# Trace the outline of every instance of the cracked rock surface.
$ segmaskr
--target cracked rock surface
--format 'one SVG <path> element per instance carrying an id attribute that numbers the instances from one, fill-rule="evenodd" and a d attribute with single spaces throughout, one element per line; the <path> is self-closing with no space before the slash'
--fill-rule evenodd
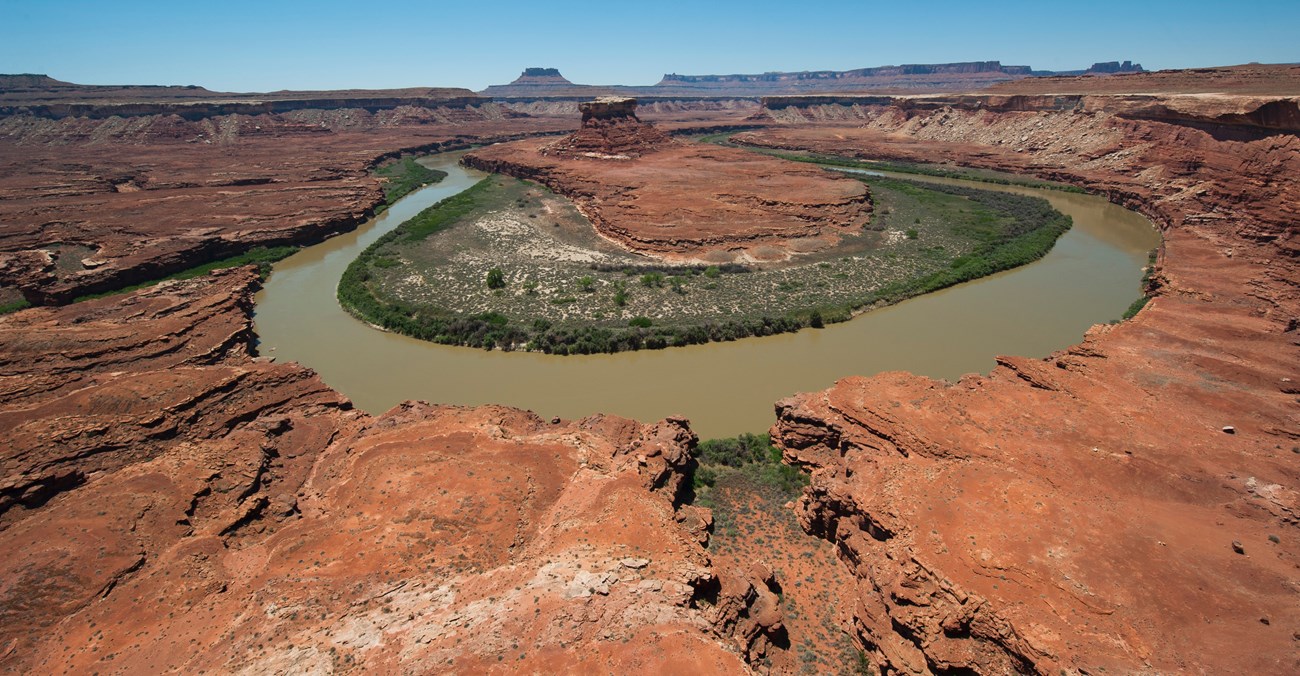
<path id="1" fill-rule="evenodd" d="M 68 307 L 32 309 L 0 318 L 5 371 L 0 399 L 0 487 L 0 670 L 27 672 L 138 673 L 170 670 L 254 673 L 360 671 L 564 671 L 612 668 L 622 672 L 738 673 L 747 670 L 746 656 L 762 654 L 782 628 L 761 572 L 716 570 L 701 543 L 709 513 L 676 502 L 695 436 L 682 419 L 649 425 L 602 415 L 578 421 L 543 421 L 529 412 L 494 406 L 471 408 L 406 403 L 377 418 L 360 413 L 306 369 L 250 356 L 250 304 L 257 278 L 254 268 L 242 268 Z"/>

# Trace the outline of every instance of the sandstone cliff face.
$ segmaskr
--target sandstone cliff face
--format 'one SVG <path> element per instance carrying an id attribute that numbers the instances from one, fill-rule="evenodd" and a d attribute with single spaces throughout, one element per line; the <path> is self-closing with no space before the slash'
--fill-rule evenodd
<path id="1" fill-rule="evenodd" d="M 634 99 L 608 98 L 583 104 L 581 129 L 550 143 L 528 140 L 476 149 L 462 159 L 467 166 L 539 182 L 570 199 L 602 235 L 634 251 L 674 260 L 719 262 L 787 259 L 797 252 L 827 248 L 867 222 L 871 208 L 869 194 L 861 182 L 791 162 L 721 146 L 677 141 L 637 118 Z"/>
<path id="2" fill-rule="evenodd" d="M 575 132 L 541 148 L 541 154 L 563 157 L 582 157 L 598 159 L 628 159 L 654 152 L 674 143 L 669 136 L 651 125 L 643 123 L 636 115 L 637 99 L 622 97 L 603 97 L 596 100 L 580 103 L 578 107 L 581 117 L 581 127 Z"/>
<path id="3" fill-rule="evenodd" d="M 235 93 L 213 92 L 198 86 L 121 86 L 79 85 L 31 75 L 8 76 L 0 75 L 0 116 L 26 115 L 52 119 L 77 118 L 105 119 L 112 117 L 175 115 L 191 120 L 234 114 L 254 115 L 283 113 L 306 109 L 358 109 L 373 112 L 401 107 L 459 108 L 487 102 L 468 90 L 451 88 L 414 88 L 390 90 L 286 91 L 270 93 Z"/>
<path id="4" fill-rule="evenodd" d="M 765 111 L 753 116 L 754 121 L 772 119 L 784 123 L 832 120 L 870 120 L 878 117 L 877 106 L 924 117 L 935 112 L 1060 112 L 1104 114 L 1126 119 L 1158 121 L 1192 127 L 1235 140 L 1249 140 L 1282 132 L 1300 132 L 1300 97 L 1250 96 L 1215 94 L 1157 95 L 1149 94 L 1101 95 L 1063 93 L 1057 94 L 967 95 L 903 98 L 883 96 L 843 95 L 776 96 L 762 98 Z"/>
<path id="5" fill-rule="evenodd" d="M 551 131 L 571 126 L 567 122 L 523 119 L 490 103 L 477 108 L 435 109 L 408 107 L 372 113 L 360 109 L 300 110 L 280 115 L 228 115 L 194 122 L 172 115 L 95 120 L 86 118 L 44 119 L 28 115 L 0 117 L 0 292 L 21 292 L 35 304 L 64 303 L 80 295 L 119 288 L 243 252 L 253 247 L 314 243 L 363 223 L 382 200 L 379 181 L 368 171 L 376 159 L 407 149 L 431 151 L 464 147 L 481 140 L 518 138 L 522 133 Z M 81 252 L 75 256 L 60 253 L 71 245 Z"/>
<path id="6" fill-rule="evenodd" d="M 832 247 L 843 233 L 856 232 L 870 218 L 871 202 L 864 183 L 791 162 L 762 156 L 740 150 L 704 144 L 674 144 L 639 158 L 627 156 L 557 156 L 538 141 L 523 141 L 477 149 L 464 157 L 464 164 L 478 169 L 534 180 L 573 200 L 599 233 L 633 251 L 671 260 L 702 262 L 785 260 L 800 252 Z"/>
<path id="7" fill-rule="evenodd" d="M 991 101 L 983 108 L 864 106 L 852 125 L 806 122 L 830 110 L 806 110 L 800 124 L 743 134 L 738 139 L 760 145 L 915 161 L 944 161 L 1032 174 L 1080 184 L 1149 215 L 1166 237 L 1151 288 L 1157 297 L 1132 321 L 1092 330 L 1082 344 L 1042 360 L 1003 357 L 994 372 L 948 384 L 899 373 L 843 380 L 826 392 L 800 395 L 778 403 L 774 435 L 789 460 L 811 469 L 814 483 L 797 508 L 806 528 L 835 542 L 858 583 L 851 596 L 855 632 L 876 663 L 898 671 L 1164 672 L 1181 671 L 1282 673 L 1298 669 L 1294 637 L 1300 629 L 1300 477 L 1297 471 L 1300 295 L 1296 294 L 1300 145 L 1293 134 L 1202 127 L 1106 112 L 1002 112 Z"/>
<path id="8" fill-rule="evenodd" d="M 758 660 L 783 631 L 769 575 L 762 571 L 715 570 L 700 543 L 707 535 L 708 511 L 678 505 L 676 497 L 695 437 L 680 419 L 649 425 L 603 415 L 568 423 L 501 407 L 465 408 L 409 403 L 376 418 L 361 414 L 304 368 L 251 358 L 249 305 L 257 277 L 252 269 L 242 269 L 71 307 L 31 309 L 0 319 L 5 375 L 0 382 L 0 548 L 0 670 L 108 672 L 558 671 L 613 668 L 631 672 L 733 673 L 747 671 L 745 656 Z"/>

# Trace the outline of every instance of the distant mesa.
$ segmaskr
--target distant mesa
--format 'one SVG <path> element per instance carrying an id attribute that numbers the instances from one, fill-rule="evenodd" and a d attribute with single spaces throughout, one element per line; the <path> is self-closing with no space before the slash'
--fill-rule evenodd
<path id="1" fill-rule="evenodd" d="M 558 69 L 552 68 L 529 67 L 525 69 L 520 78 L 551 77 L 562 77 Z"/>
<path id="2" fill-rule="evenodd" d="M 1108 74 L 1123 73 L 1146 72 L 1144 68 L 1139 64 L 1134 64 L 1127 60 L 1121 63 L 1116 61 L 1096 63 L 1084 72 L 1087 74 Z"/>
<path id="3" fill-rule="evenodd" d="M 504 85 L 492 85 L 480 92 L 482 95 L 501 98 L 557 96 L 569 98 L 592 97 L 602 94 L 614 93 L 608 88 L 599 88 L 588 85 L 579 85 L 573 83 L 563 76 L 557 68 L 528 67 L 514 81 Z"/>
<path id="4" fill-rule="evenodd" d="M 1035 70 L 1026 65 L 1005 65 L 996 60 L 934 64 L 905 64 L 837 71 L 770 72 L 751 74 L 702 75 L 665 74 L 657 84 L 649 86 L 598 86 L 575 84 L 565 78 L 554 68 L 529 67 L 510 84 L 489 86 L 480 94 L 497 98 L 537 99 L 541 98 L 574 99 L 608 95 L 655 97 L 759 97 L 763 96 L 875 91 L 898 93 L 975 92 L 996 85 L 1025 78 L 1051 76 L 1104 75 L 1145 72 L 1141 65 L 1128 61 L 1099 62 L 1084 70 L 1060 71 Z"/>
<path id="5" fill-rule="evenodd" d="M 379 90 L 294 91 L 288 90 L 264 93 L 215 92 L 196 85 L 88 85 L 65 82 L 41 74 L 0 74 L 0 115 L 30 115 L 52 119 L 75 117 L 98 119 L 174 114 L 191 121 L 222 115 L 239 114 L 251 115 L 278 114 L 307 109 L 362 109 L 373 112 L 406 106 L 429 108 L 463 108 L 485 102 L 481 97 L 466 89 L 425 87 Z"/>
<path id="6" fill-rule="evenodd" d="M 557 68 L 550 68 L 530 67 L 525 69 L 521 75 L 510 84 L 515 86 L 522 85 L 539 84 L 552 85 L 574 85 L 562 75 Z"/>
<path id="7" fill-rule="evenodd" d="M 695 75 L 666 74 L 659 85 L 699 84 L 704 83 L 801 83 L 815 85 L 819 82 L 833 84 L 839 81 L 854 82 L 864 80 L 940 75 L 980 75 L 993 74 L 1010 77 L 1031 75 L 1032 69 L 1028 66 L 1004 66 L 998 61 L 983 61 L 940 64 L 907 64 L 896 66 L 886 66 L 840 71 L 771 72 L 759 74 Z"/>
<path id="8" fill-rule="evenodd" d="M 60 81 L 43 74 L 0 74 L 0 92 L 6 92 L 23 90 L 74 86 L 71 83 Z"/>
<path id="9" fill-rule="evenodd" d="M 1140 65 L 1127 60 L 1122 62 L 1117 61 L 1101 62 L 1095 63 L 1086 70 L 1054 71 L 1033 71 L 1032 75 L 1036 77 L 1050 77 L 1096 75 L 1107 75 L 1133 73 L 1143 73 L 1148 72 Z"/>

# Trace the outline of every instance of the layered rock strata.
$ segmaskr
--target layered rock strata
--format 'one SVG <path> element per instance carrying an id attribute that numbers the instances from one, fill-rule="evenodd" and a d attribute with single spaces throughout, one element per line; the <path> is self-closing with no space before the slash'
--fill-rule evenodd
<path id="1" fill-rule="evenodd" d="M 799 123 L 737 136 L 757 145 L 898 160 L 956 163 L 1036 175 L 1081 185 L 1149 215 L 1165 236 L 1149 291 L 1156 296 L 1133 321 L 1093 329 L 1081 344 L 1041 360 L 1001 356 L 993 373 L 946 384 L 901 373 L 842 380 L 829 390 L 780 401 L 773 434 L 789 461 L 809 468 L 814 482 L 796 508 L 806 528 L 834 542 L 859 583 L 850 595 L 854 632 L 876 664 L 906 673 L 965 671 L 1056 673 L 1226 671 L 1281 673 L 1298 669 L 1295 637 L 1300 629 L 1300 455 L 1300 349 L 1296 227 L 1300 217 L 1300 137 L 1247 124 L 1235 129 L 1221 117 L 1214 128 L 1100 112 L 1020 112 L 946 106 L 929 111 L 879 104 L 852 112 L 853 122 L 807 123 L 812 117 L 834 118 L 834 107 L 803 109 Z"/>
<path id="2" fill-rule="evenodd" d="M 281 115 L 226 115 L 192 122 L 171 114 L 100 120 L 85 118 L 46 119 L 29 115 L 0 117 L 0 303 L 6 294 L 22 294 L 35 304 L 65 303 L 78 296 L 119 288 L 264 246 L 313 243 L 358 226 L 383 201 L 379 180 L 369 172 L 376 159 L 407 149 L 431 151 L 468 147 L 471 143 L 571 128 L 568 121 L 521 119 L 517 114 L 491 104 L 468 108 L 402 108 L 374 113 L 363 110 L 301 110 Z"/>
<path id="3" fill-rule="evenodd" d="M 98 119 L 160 115 L 175 115 L 193 121 L 211 117 L 237 114 L 252 115 L 285 113 L 301 110 L 357 109 L 375 112 L 403 107 L 440 108 L 462 108 L 487 102 L 466 89 L 446 88 L 414 88 L 387 90 L 285 91 L 269 93 L 236 93 L 214 92 L 195 86 L 122 86 L 82 85 L 59 81 L 42 75 L 0 75 L 0 116 L 27 115 L 53 119 L 74 118 Z"/>
<path id="4" fill-rule="evenodd" d="M 463 161 L 470 167 L 536 181 L 573 200 L 599 233 L 632 250 L 668 259 L 715 262 L 787 259 L 796 254 L 831 247 L 845 233 L 857 232 L 869 219 L 871 204 L 866 187 L 860 182 L 796 163 L 725 147 L 676 141 L 635 117 L 636 100 L 609 98 L 583 104 L 581 129 L 557 141 L 528 140 L 490 146 L 467 153 Z"/>
<path id="5" fill-rule="evenodd" d="M 647 425 L 612 417 L 544 421 L 527 412 L 501 407 L 468 408 L 408 403 L 376 418 L 359 413 L 306 369 L 252 357 L 249 312 L 256 271 L 246 268 L 69 307 L 30 309 L 0 319 L 0 468 L 0 655 L 0 670 L 19 672 L 92 672 L 569 671 L 613 668 L 629 672 L 737 673 L 781 640 L 781 620 L 767 572 L 715 570 L 701 545 L 710 515 L 675 500 L 695 437 L 681 419 Z"/>
<path id="6" fill-rule="evenodd" d="M 630 159 L 665 148 L 673 143 L 670 137 L 652 125 L 643 123 L 636 115 L 637 100 L 625 97 L 604 97 L 591 101 L 580 103 L 581 123 L 579 130 L 542 148 L 542 154 L 564 157 L 584 157 L 602 159 Z"/>

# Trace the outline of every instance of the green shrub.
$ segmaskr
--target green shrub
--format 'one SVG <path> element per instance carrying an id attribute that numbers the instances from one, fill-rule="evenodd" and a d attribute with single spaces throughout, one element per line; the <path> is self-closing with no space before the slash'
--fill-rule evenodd
<path id="1" fill-rule="evenodd" d="M 486 279 L 486 284 L 489 289 L 503 289 L 506 285 L 503 271 L 499 268 L 494 267 L 487 272 Z"/>
<path id="2" fill-rule="evenodd" d="M 0 315 L 8 314 L 31 307 L 31 303 L 24 298 L 5 303 L 0 305 Z"/>
<path id="3" fill-rule="evenodd" d="M 131 292 L 158 284 L 163 281 L 190 279 L 205 275 L 215 270 L 254 264 L 258 266 L 259 274 L 264 280 L 269 276 L 273 263 L 283 259 L 297 252 L 300 248 L 292 246 L 282 246 L 280 247 L 256 247 L 244 253 L 197 266 L 156 279 L 113 290 L 79 296 L 72 302 L 78 302 Z"/>
<path id="4" fill-rule="evenodd" d="M 698 489 L 716 484 L 725 471 L 738 471 L 750 481 L 773 492 L 782 499 L 791 499 L 797 496 L 808 483 L 809 476 L 797 468 L 783 463 L 780 450 L 771 444 L 768 434 L 746 434 L 731 438 L 706 440 L 698 443 L 695 452 L 695 456 L 700 465 L 693 478 L 693 485 Z"/>
<path id="5" fill-rule="evenodd" d="M 382 166 L 375 171 L 376 174 L 387 179 L 383 187 L 385 198 L 385 206 L 391 205 L 406 195 L 421 187 L 439 182 L 447 176 L 446 172 L 430 169 L 420 164 L 412 156 L 404 156 L 400 160 Z"/>
<path id="6" fill-rule="evenodd" d="M 1149 301 L 1151 297 L 1143 296 L 1132 303 L 1122 315 L 1122 320 L 1129 320 L 1136 316 L 1145 306 Z"/>

